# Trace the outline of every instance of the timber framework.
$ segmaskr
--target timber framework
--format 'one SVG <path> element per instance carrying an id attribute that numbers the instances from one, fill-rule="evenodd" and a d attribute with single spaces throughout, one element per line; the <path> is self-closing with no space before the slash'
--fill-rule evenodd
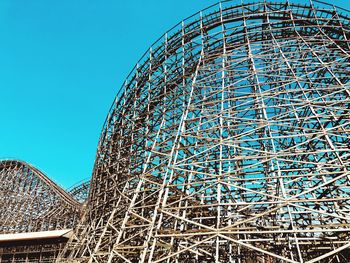
<path id="1" fill-rule="evenodd" d="M 318 1 L 308 1 L 303 4 L 286 1 L 258 1 L 252 2 L 222 1 L 189 17 L 172 28 L 150 47 L 131 72 L 117 96 L 106 119 L 100 138 L 91 182 L 83 184 L 68 196 L 49 182 L 40 179 L 66 209 L 52 208 L 62 214 L 52 230 L 73 230 L 69 232 L 36 233 L 42 238 L 50 234 L 59 240 L 65 234 L 64 245 L 52 256 L 56 262 L 74 263 L 133 262 L 190 262 L 277 263 L 350 262 L 350 26 L 349 11 Z M 19 219 L 0 226 L 1 231 L 24 232 L 50 230 L 51 223 L 36 222 L 35 227 L 30 223 Z M 38 207 L 27 204 L 25 208 L 36 212 Z M 14 190 L 23 193 L 23 188 L 19 187 Z"/>

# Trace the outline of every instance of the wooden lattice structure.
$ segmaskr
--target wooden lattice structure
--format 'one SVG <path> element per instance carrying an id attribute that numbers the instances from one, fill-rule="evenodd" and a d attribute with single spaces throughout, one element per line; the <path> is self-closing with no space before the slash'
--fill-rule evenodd
<path id="1" fill-rule="evenodd" d="M 70 195 L 76 200 L 81 203 L 85 203 L 88 198 L 88 196 L 90 188 L 90 181 L 88 180 L 84 180 L 80 182 L 79 182 L 71 187 L 67 190 Z"/>
<path id="2" fill-rule="evenodd" d="M 40 171 L 34 167 L 24 162 L 13 160 L 0 161 L 0 227 L 0 233 L 9 233 L 32 232 L 73 228 L 80 218 L 80 210 L 81 204 L 65 191 Z"/>
<path id="3" fill-rule="evenodd" d="M 22 262 L 54 262 L 59 252 L 64 248 L 69 236 L 63 236 L 56 234 L 56 231 L 65 233 L 70 231 L 76 227 L 77 223 L 81 218 L 83 198 L 87 196 L 88 188 L 88 182 L 84 182 L 71 189 L 68 193 L 56 184 L 40 171 L 31 165 L 21 161 L 13 160 L 0 161 L 0 263 L 15 262 L 17 263 Z"/>
<path id="4" fill-rule="evenodd" d="M 349 11 L 317 1 L 301 3 L 256 1 L 238 4 L 234 1 L 222 1 L 184 20 L 170 30 L 148 50 L 130 74 L 112 106 L 105 123 L 99 144 L 91 183 L 86 182 L 66 192 L 50 180 L 36 168 L 19 161 L 0 161 L 0 235 L 0 262 L 164 262 L 233 262 L 237 263 L 316 262 L 350 262 L 350 42 L 350 26 Z M 33 243 L 18 243 L 18 239 L 1 245 L 1 240 L 6 234 L 23 233 L 30 236 Z M 52 232 L 75 228 L 69 242 L 60 235 L 45 241 Z M 40 242 L 33 239 L 34 232 L 41 237 Z"/>
<path id="5" fill-rule="evenodd" d="M 61 262 L 317 262 L 349 262 L 350 200 L 350 158 L 350 104 L 349 64 L 350 60 L 350 22 L 347 11 L 318 1 L 296 4 L 288 2 L 247 2 L 237 5 L 237 1 L 224 1 L 189 17 L 171 29 L 150 48 L 130 74 L 110 110 L 99 143 L 86 213 L 75 235 L 62 255 Z"/>

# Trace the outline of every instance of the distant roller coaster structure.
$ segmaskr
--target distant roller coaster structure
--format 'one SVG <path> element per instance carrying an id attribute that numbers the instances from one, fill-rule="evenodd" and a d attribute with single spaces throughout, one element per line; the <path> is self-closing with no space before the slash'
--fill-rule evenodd
<path id="1" fill-rule="evenodd" d="M 8 233 L 31 232 L 72 228 L 80 218 L 80 208 L 81 204 L 47 177 L 40 171 L 34 167 L 24 162 L 13 160 L 0 161 L 0 191 L 1 195 L 0 204 L 0 233 Z"/>
<path id="2" fill-rule="evenodd" d="M 89 190 L 88 182 L 84 182 L 74 187 L 68 192 L 65 191 L 51 180 L 44 174 L 36 168 L 31 165 L 21 161 L 15 160 L 2 160 L 0 166 L 0 262 L 54 262 L 58 255 L 65 245 L 69 236 L 69 232 L 76 226 L 81 217 L 82 209 L 82 204 Z"/>
<path id="3" fill-rule="evenodd" d="M 318 1 L 304 3 L 257 1 L 238 4 L 234 1 L 222 1 L 187 18 L 167 32 L 147 51 L 130 74 L 111 107 L 100 138 L 91 183 L 88 198 L 83 207 L 79 224 L 74 224 L 74 231 L 64 248 L 60 250 L 56 262 L 233 262 L 237 263 L 318 262 L 350 262 L 350 42 L 350 26 L 349 11 Z"/>

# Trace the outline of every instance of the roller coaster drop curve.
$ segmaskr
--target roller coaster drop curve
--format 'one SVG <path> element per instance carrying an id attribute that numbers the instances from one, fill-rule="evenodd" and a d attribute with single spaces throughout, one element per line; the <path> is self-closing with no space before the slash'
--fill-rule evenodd
<path id="1" fill-rule="evenodd" d="M 58 262 L 339 262 L 350 262 L 350 209 L 350 88 L 349 81 L 350 49 L 350 22 L 348 11 L 317 1 L 303 5 L 287 2 L 257 2 L 234 5 L 234 1 L 222 1 L 184 20 L 169 31 L 150 48 L 132 71 L 112 106 L 105 123 L 98 147 L 89 197 L 82 218 L 69 242 L 58 258 Z"/>

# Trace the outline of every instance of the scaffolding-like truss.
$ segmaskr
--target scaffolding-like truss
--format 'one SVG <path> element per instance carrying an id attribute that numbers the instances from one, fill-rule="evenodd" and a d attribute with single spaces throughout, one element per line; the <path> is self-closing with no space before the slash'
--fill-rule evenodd
<path id="1" fill-rule="evenodd" d="M 80 218 L 81 208 L 81 204 L 70 195 L 53 182 L 39 170 L 28 164 L 20 161 L 12 160 L 0 161 L 0 233 L 11 233 L 32 232 L 73 228 Z"/>
<path id="2" fill-rule="evenodd" d="M 82 209 L 82 204 L 87 195 L 89 187 L 88 182 L 84 182 L 72 188 L 69 193 L 65 191 L 53 182 L 44 174 L 34 167 L 26 163 L 15 160 L 5 160 L 0 162 L 0 263 L 18 263 L 23 262 L 27 263 L 42 262 L 54 262 L 60 251 L 65 247 L 67 240 L 65 237 L 46 237 L 50 231 L 57 232 L 57 230 L 62 230 L 66 232 L 75 228 L 81 217 Z M 6 234 L 17 234 L 11 236 Z M 43 238 L 32 238 L 43 236 Z"/>
<path id="3" fill-rule="evenodd" d="M 81 203 L 85 203 L 88 198 L 88 196 L 90 188 L 90 181 L 88 180 L 84 180 L 74 185 L 68 189 L 68 193 L 76 200 Z"/>
<path id="4" fill-rule="evenodd" d="M 282 2 L 258 2 L 235 5 L 235 1 L 223 1 L 190 17 L 170 30 L 148 50 L 129 76 L 108 115 L 98 148 L 87 212 L 75 240 L 71 241 L 62 256 L 82 262 L 338 262 L 349 262 L 350 154 L 350 94 L 349 81 L 350 45 L 350 22 L 346 11 L 317 1 L 305 5 Z"/>
<path id="5" fill-rule="evenodd" d="M 32 241 L 0 243 L 0 262 L 53 262 L 59 253 L 58 262 L 231 262 L 239 263 L 312 262 L 350 262 L 350 42 L 350 21 L 348 11 L 317 1 L 302 4 L 264 1 L 238 4 L 233 1 L 222 1 L 186 19 L 171 29 L 148 50 L 128 77 L 109 113 L 99 143 L 92 181 L 83 183 L 66 192 L 31 165 L 15 160 L 0 161 L 0 234 L 26 233 Z M 76 231 L 63 250 L 66 240 L 60 235 L 48 241 L 46 232 L 39 232 L 42 239 L 36 240 L 30 232 L 72 229 Z"/>

